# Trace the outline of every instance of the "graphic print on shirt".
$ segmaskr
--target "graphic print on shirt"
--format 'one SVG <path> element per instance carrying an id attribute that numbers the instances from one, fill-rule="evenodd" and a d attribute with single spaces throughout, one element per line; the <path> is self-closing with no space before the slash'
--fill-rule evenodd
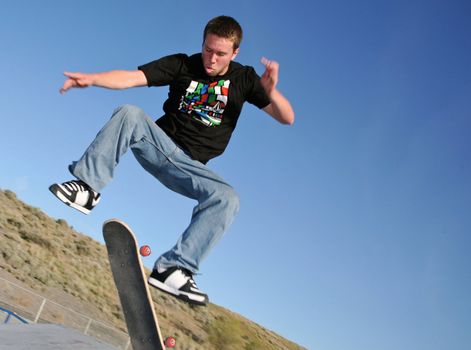
<path id="1" fill-rule="evenodd" d="M 192 81 L 186 91 L 186 95 L 182 96 L 179 108 L 181 112 L 189 114 L 195 120 L 208 127 L 219 126 L 222 122 L 224 110 L 227 104 L 229 90 L 230 80 L 221 80 L 208 84 Z"/>

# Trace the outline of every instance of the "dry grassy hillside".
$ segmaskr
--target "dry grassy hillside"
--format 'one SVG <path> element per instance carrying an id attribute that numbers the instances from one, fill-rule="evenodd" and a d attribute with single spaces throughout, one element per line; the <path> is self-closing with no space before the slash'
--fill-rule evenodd
<path id="1" fill-rule="evenodd" d="M 41 211 L 20 201 L 13 192 L 0 190 L 0 275 L 13 279 L 50 299 L 121 329 L 125 331 L 125 327 L 116 291 L 108 264 L 106 249 L 103 245 L 87 236 L 77 232 L 63 220 L 54 220 Z M 219 350 L 263 350 L 288 349 L 299 350 L 303 348 L 224 308 L 211 304 L 207 307 L 192 307 L 171 297 L 153 290 L 152 292 L 163 334 L 175 336 L 178 342 L 177 349 L 194 350 L 198 349 Z"/>

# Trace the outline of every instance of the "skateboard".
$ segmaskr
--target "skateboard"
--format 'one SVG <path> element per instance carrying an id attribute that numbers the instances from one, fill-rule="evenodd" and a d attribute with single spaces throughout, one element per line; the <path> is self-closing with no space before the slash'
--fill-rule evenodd
<path id="1" fill-rule="evenodd" d="M 114 280 L 117 288 L 133 350 L 165 350 L 164 344 L 161 334 L 150 293 L 147 283 L 141 259 L 139 255 L 139 248 L 135 237 L 132 231 L 127 224 L 117 219 L 113 219 L 106 221 L 103 225 L 103 234 L 107 249 L 110 264 Z"/>

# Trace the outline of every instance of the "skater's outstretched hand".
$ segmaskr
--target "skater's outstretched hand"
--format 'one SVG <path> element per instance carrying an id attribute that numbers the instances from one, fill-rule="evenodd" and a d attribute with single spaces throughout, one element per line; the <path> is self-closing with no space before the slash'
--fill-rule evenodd
<path id="1" fill-rule="evenodd" d="M 261 77 L 260 81 L 268 96 L 270 96 L 274 89 L 275 89 L 278 82 L 278 76 L 279 66 L 278 62 L 269 60 L 262 56 L 261 62 L 265 67 L 265 71 Z"/>
<path id="2" fill-rule="evenodd" d="M 79 73 L 64 72 L 64 76 L 68 78 L 64 83 L 60 90 L 60 93 L 63 94 L 69 90 L 71 88 L 84 88 L 93 85 L 93 74 Z"/>

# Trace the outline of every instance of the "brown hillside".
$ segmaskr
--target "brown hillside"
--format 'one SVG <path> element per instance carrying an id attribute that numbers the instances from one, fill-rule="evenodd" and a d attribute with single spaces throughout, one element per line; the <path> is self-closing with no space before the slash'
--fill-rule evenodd
<path id="1" fill-rule="evenodd" d="M 19 200 L 13 192 L 0 190 L 0 277 L 13 281 L 53 301 L 124 331 L 125 327 L 116 291 L 108 264 L 106 248 L 102 244 L 83 234 L 77 232 L 62 219 L 54 220 L 39 209 L 30 206 Z M 176 349 L 189 350 L 203 349 L 212 350 L 270 350 L 283 349 L 302 350 L 303 348 L 248 320 L 239 315 L 214 304 L 204 307 L 193 307 L 152 289 L 152 293 L 163 334 L 173 336 L 178 340 Z"/>

